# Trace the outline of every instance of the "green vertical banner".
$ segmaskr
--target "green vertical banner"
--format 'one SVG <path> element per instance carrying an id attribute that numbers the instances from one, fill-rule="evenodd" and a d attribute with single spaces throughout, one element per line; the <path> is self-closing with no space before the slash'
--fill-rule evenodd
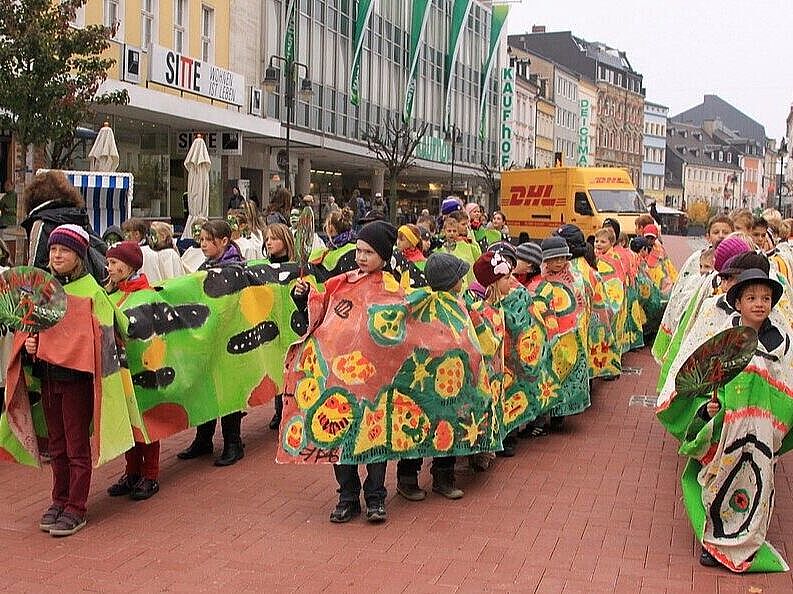
<path id="1" fill-rule="evenodd" d="M 360 59 L 363 45 L 364 35 L 366 28 L 374 6 L 374 0 L 359 0 L 357 7 L 357 11 L 353 39 L 353 58 L 351 68 L 349 90 L 350 102 L 354 105 L 359 105 L 360 101 Z"/>
<path id="2" fill-rule="evenodd" d="M 488 120 L 488 107 L 489 85 L 496 53 L 498 49 L 501 36 L 504 30 L 507 17 L 509 10 L 509 5 L 496 5 L 492 7 L 491 20 L 491 25 L 489 35 L 489 45 L 486 60 L 483 65 L 480 77 L 480 103 L 479 107 L 480 119 L 480 129 L 479 133 L 481 140 L 485 139 Z"/>
<path id="3" fill-rule="evenodd" d="M 421 52 L 421 45 L 426 27 L 431 6 L 431 0 L 413 0 L 410 30 L 410 58 L 406 90 L 403 108 L 403 120 L 406 124 L 412 116 L 417 80 L 417 75 L 419 60 Z"/>
<path id="4" fill-rule="evenodd" d="M 297 0 L 288 0 L 286 4 L 284 35 L 284 58 L 290 63 L 296 61 L 296 50 L 295 48 L 297 24 Z"/>
<path id="5" fill-rule="evenodd" d="M 450 106 L 453 74 L 457 56 L 462 36 L 472 4 L 472 0 L 454 0 L 452 10 L 450 27 L 449 32 L 449 40 L 445 62 L 444 77 L 445 89 L 444 112 L 444 126 L 447 130 L 451 123 L 451 111 Z"/>

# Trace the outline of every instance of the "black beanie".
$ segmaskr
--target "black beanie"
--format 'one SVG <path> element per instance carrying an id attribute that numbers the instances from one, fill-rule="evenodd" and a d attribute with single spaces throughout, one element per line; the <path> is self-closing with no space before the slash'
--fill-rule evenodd
<path id="1" fill-rule="evenodd" d="M 358 239 L 363 241 L 370 245 L 374 250 L 386 263 L 390 262 L 397 237 L 397 231 L 395 227 L 387 222 L 378 220 L 369 223 L 363 226 L 358 234 Z"/>

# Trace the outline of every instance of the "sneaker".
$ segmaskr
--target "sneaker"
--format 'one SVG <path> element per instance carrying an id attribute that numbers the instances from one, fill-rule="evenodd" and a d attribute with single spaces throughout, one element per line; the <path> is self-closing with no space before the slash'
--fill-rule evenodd
<path id="1" fill-rule="evenodd" d="M 145 500 L 151 497 L 159 491 L 159 484 L 156 479 L 143 478 L 135 485 L 130 494 L 132 500 Z"/>
<path id="2" fill-rule="evenodd" d="M 385 507 L 384 503 L 378 503 L 367 506 L 366 517 L 367 521 L 374 523 L 382 522 L 386 520 L 387 516 Z"/>
<path id="3" fill-rule="evenodd" d="M 330 522 L 335 523 L 345 523 L 350 521 L 355 516 L 360 515 L 361 511 L 360 503 L 352 502 L 339 502 L 334 510 L 330 513 Z"/>
<path id="4" fill-rule="evenodd" d="M 49 531 L 51 536 L 58 537 L 69 536 L 75 533 L 81 529 L 86 525 L 86 521 L 85 517 L 80 517 L 68 512 L 62 512 L 54 526 Z"/>
<path id="5" fill-rule="evenodd" d="M 63 508 L 52 504 L 43 515 L 40 521 L 39 527 L 42 531 L 49 532 L 54 527 L 63 511 Z"/>
<path id="6" fill-rule="evenodd" d="M 107 494 L 112 497 L 124 496 L 130 494 L 140 480 L 139 475 L 123 475 L 118 481 L 107 489 Z"/>

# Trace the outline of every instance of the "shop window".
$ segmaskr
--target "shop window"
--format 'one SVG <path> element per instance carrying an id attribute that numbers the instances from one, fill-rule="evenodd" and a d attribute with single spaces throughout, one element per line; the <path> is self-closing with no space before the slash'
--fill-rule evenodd
<path id="1" fill-rule="evenodd" d="M 214 30 L 215 26 L 214 19 L 214 9 L 202 4 L 202 11 L 201 48 L 201 57 L 203 61 L 214 62 Z"/>

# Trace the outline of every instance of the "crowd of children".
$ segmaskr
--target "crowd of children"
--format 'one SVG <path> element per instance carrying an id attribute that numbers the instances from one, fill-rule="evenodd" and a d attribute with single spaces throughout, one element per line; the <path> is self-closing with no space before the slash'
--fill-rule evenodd
<path id="1" fill-rule="evenodd" d="M 706 232 L 709 245 L 691 256 L 678 275 L 664 249 L 657 222 L 643 216 L 636 220 L 635 237 L 629 242 L 616 220 L 608 220 L 588 241 L 575 225 L 564 225 L 540 242 L 509 243 L 504 214 L 496 212 L 488 224 L 480 206 L 449 197 L 442 202 L 439 220 L 426 216 L 396 229 L 384 221 L 369 222 L 356 233 L 348 209 L 333 209 L 323 224 L 329 243 L 311 256 L 331 273 L 294 279 L 291 294 L 295 311 L 305 318 L 305 334 L 285 354 L 285 381 L 270 428 L 293 431 L 296 409 L 315 415 L 309 438 L 329 445 L 340 496 L 329 520 L 342 524 L 363 511 L 359 497 L 362 489 L 369 522 L 386 520 L 385 468 L 388 460 L 397 460 L 397 492 L 410 502 L 427 496 L 417 480 L 423 457 L 432 457 L 432 490 L 452 500 L 465 496 L 454 481 L 454 461 L 466 454 L 473 469 L 486 470 L 493 455 L 512 457 L 521 437 L 538 437 L 560 428 L 566 416 L 581 414 L 590 405 L 592 381 L 618 378 L 623 354 L 641 347 L 658 330 L 652 352 L 662 365 L 658 416 L 684 444 L 681 451 L 691 458 L 684 480 L 699 485 L 698 534 L 703 541 L 702 563 L 724 565 L 736 571 L 785 564 L 764 539 L 772 506 L 773 464 L 787 447 L 788 408 L 780 401 L 793 387 L 788 364 L 791 330 L 790 276 L 793 271 L 793 251 L 787 242 L 792 223 L 769 211 L 759 218 L 743 211 L 711 219 Z M 78 224 L 52 228 L 47 241 L 50 269 L 81 306 L 69 309 L 62 325 L 36 335 L 17 335 L 10 358 L 6 405 L 27 397 L 26 365 L 40 382 L 53 472 L 52 502 L 39 527 L 57 537 L 72 534 L 84 526 L 92 459 L 102 462 L 122 453 L 96 443 L 90 426 L 100 404 L 128 409 L 130 440 L 124 473 L 107 494 L 145 500 L 159 491 L 159 442 L 146 434 L 128 393 L 122 351 L 108 369 L 95 366 L 127 338 L 126 305 L 158 282 L 196 270 L 244 269 L 248 260 L 278 267 L 295 261 L 294 230 L 280 221 L 264 224 L 247 204 L 227 220 L 200 221 L 193 234 L 196 241 L 179 255 L 169 226 L 127 220 L 107 253 L 108 281 L 104 291 L 87 271 L 88 235 Z M 742 376 L 745 386 L 724 388 L 718 401 L 675 398 L 675 378 L 688 355 L 722 328 L 752 326 L 759 336 L 758 352 Z M 434 412 L 422 400 L 392 377 L 379 378 L 377 368 L 397 347 L 413 357 L 398 369 L 415 374 L 407 386 L 423 386 L 428 373 L 451 374 L 448 383 L 435 376 L 435 392 L 461 390 L 454 377 L 470 377 L 469 424 L 447 415 L 449 406 Z M 747 529 L 726 530 L 723 494 L 745 493 L 740 465 L 725 439 L 740 445 L 762 474 L 764 487 L 747 496 L 758 500 L 763 512 L 749 512 Z M 335 358 L 319 384 L 306 370 L 322 370 L 319 358 L 325 344 L 359 344 L 365 335 L 369 350 L 354 353 L 363 371 L 353 373 Z M 224 449 L 214 464 L 228 467 L 245 456 L 241 433 L 242 409 L 221 416 Z M 377 429 L 380 391 L 389 393 L 390 405 L 413 411 L 412 429 L 399 436 Z M 187 460 L 212 453 L 216 420 L 198 425 L 194 441 L 177 457 Z M 355 411 L 373 424 L 356 438 L 355 452 L 340 447 Z M 326 390 L 333 405 L 317 417 L 319 392 L 308 403 L 304 385 Z M 487 438 L 472 428 L 480 403 L 487 403 Z M 404 325 L 404 316 L 435 325 L 431 337 Z M 444 439 L 443 428 L 459 421 L 468 430 L 467 445 L 453 432 Z M 449 339 L 461 349 L 433 352 L 430 343 Z M 745 449 L 761 442 L 771 454 L 763 460 Z M 66 330 L 86 337 L 66 344 L 57 337 Z M 426 438 L 430 427 L 435 433 L 428 448 L 410 448 Z M 362 485 L 356 466 L 365 463 L 368 474 Z M 94 316 L 96 324 L 82 325 L 76 316 Z M 332 386 L 330 372 L 347 382 Z M 425 284 L 399 282 L 406 275 Z M 747 401 L 746 390 L 763 396 Z M 369 373 L 364 382 L 354 373 Z"/>

